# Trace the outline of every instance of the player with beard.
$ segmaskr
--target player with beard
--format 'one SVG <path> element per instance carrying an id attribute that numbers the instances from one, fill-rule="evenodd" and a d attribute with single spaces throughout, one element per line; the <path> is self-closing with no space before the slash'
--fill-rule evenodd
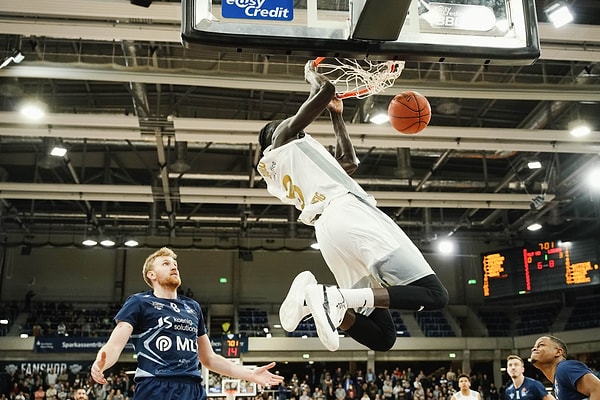
<path id="1" fill-rule="evenodd" d="M 144 280 L 153 290 L 135 294 L 129 297 L 115 317 L 116 325 L 107 343 L 100 349 L 92 366 L 91 374 L 94 381 L 104 385 L 108 382 L 102 373 L 117 362 L 130 337 L 134 346 L 138 364 L 135 375 L 136 388 L 134 399 L 155 400 L 202 400 L 206 398 L 206 393 L 202 384 L 199 362 L 206 368 L 220 374 L 257 383 L 263 386 L 271 385 L 276 387 L 284 378 L 267 371 L 274 366 L 275 362 L 250 370 L 228 360 L 214 352 L 207 334 L 204 318 L 200 306 L 195 300 L 178 294 L 177 289 L 182 284 L 175 253 L 167 248 L 161 248 L 146 259 L 142 271 Z"/>
<path id="2" fill-rule="evenodd" d="M 553 385 L 554 391 L 554 395 L 557 400 L 580 400 L 588 398 L 590 400 L 600 400 L 600 380 L 586 364 L 576 360 L 567 360 L 568 353 L 566 343 L 562 340 L 554 336 L 541 336 L 536 341 L 532 349 L 530 358 L 533 365 L 540 370 Z"/>
<path id="3" fill-rule="evenodd" d="M 517 355 L 509 355 L 507 358 L 507 373 L 513 382 L 505 389 L 505 400 L 556 400 L 553 395 L 549 394 L 542 383 L 534 379 L 524 376 L 525 367 L 523 359 Z"/>

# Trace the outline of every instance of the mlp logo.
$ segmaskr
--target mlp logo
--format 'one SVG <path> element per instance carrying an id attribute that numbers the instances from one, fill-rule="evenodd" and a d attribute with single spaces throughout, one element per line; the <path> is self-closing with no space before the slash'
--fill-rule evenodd
<path id="1" fill-rule="evenodd" d="M 222 0 L 222 17 L 227 18 L 253 19 L 270 20 L 276 20 L 291 21 L 293 18 L 293 0 Z"/>

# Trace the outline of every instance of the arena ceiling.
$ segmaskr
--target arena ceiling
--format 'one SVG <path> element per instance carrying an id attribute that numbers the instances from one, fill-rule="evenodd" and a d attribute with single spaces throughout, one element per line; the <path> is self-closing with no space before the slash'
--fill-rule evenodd
<path id="1" fill-rule="evenodd" d="M 159 237 L 190 243 L 209 237 L 274 239 L 311 237 L 311 230 L 296 224 L 297 211 L 269 196 L 254 168 L 258 157 L 255 135 L 265 121 L 292 115 L 307 96 L 308 85 L 302 81 L 305 57 L 270 54 L 251 54 L 224 49 L 189 49 L 180 44 L 180 3 L 156 1 L 147 9 L 122 0 L 59 0 L 51 2 L 22 0 L 2 3 L 0 7 L 0 56 L 8 57 L 15 48 L 25 57 L 21 64 L 11 63 L 0 70 L 0 232 L 7 243 L 52 242 L 52 235 L 66 235 L 76 242 L 81 235 L 96 233 L 116 236 Z M 361 164 L 354 177 L 377 198 L 380 205 L 419 244 L 450 235 L 461 240 L 507 243 L 540 238 L 573 239 L 600 234 L 599 195 L 587 186 L 587 175 L 599 163 L 600 61 L 600 5 L 595 0 L 571 0 L 575 22 L 558 30 L 544 21 L 543 1 L 537 0 L 542 56 L 532 65 L 510 66 L 430 63 L 410 61 L 392 89 L 367 99 L 346 101 L 344 112 Z M 428 97 L 434 111 L 430 126 L 418 135 L 400 135 L 388 125 L 376 126 L 367 122 L 370 115 L 386 109 L 392 95 L 405 90 L 416 90 Z M 20 104 L 30 97 L 46 103 L 49 114 L 36 124 L 24 122 L 17 111 Z M 307 130 L 329 146 L 333 143 L 325 114 Z M 572 119 L 586 119 L 592 126 L 592 134 L 582 138 L 572 137 L 567 130 Z M 48 157 L 48 148 L 60 142 L 69 150 L 65 157 Z M 532 234 L 525 228 L 538 220 L 544 228 Z M 532 160 L 540 161 L 543 168 L 530 170 L 527 165 Z"/>

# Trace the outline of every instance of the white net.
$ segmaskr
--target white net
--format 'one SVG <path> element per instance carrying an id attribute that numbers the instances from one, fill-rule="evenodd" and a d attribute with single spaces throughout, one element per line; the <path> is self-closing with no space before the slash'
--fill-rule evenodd
<path id="1" fill-rule="evenodd" d="M 318 72 L 328 77 L 332 83 L 336 84 L 338 98 L 347 98 L 351 97 L 360 98 L 364 98 L 379 93 L 392 86 L 397 78 L 401 75 L 404 67 L 404 61 L 383 61 L 359 60 L 344 58 L 328 58 L 318 57 L 315 62 Z"/>

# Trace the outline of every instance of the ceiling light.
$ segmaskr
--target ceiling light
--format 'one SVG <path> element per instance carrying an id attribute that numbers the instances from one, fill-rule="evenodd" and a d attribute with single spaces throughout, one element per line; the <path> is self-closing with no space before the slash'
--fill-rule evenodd
<path id="1" fill-rule="evenodd" d="M 531 160 L 533 161 L 529 161 L 527 165 L 529 169 L 540 169 L 542 166 L 541 162 L 536 160 Z"/>
<path id="2" fill-rule="evenodd" d="M 86 238 L 81 242 L 83 246 L 91 247 L 97 245 L 97 241 L 94 239 L 90 238 Z"/>
<path id="3" fill-rule="evenodd" d="M 30 120 L 38 120 L 45 116 L 45 112 L 44 107 L 41 103 L 36 101 L 31 101 L 33 102 L 28 102 L 23 104 L 20 109 L 20 113 L 25 117 Z"/>
<path id="4" fill-rule="evenodd" d="M 544 12 L 545 12 L 547 16 L 549 21 L 556 27 L 554 28 L 559 28 L 574 20 L 573 17 L 567 5 L 564 1 L 557 1 L 550 4 L 544 8 Z"/>
<path id="5" fill-rule="evenodd" d="M 369 119 L 369 122 L 376 124 L 382 124 L 388 121 L 389 121 L 389 115 L 385 113 L 380 113 L 375 115 Z"/>
<path id="6" fill-rule="evenodd" d="M 527 225 L 527 230 L 532 231 L 537 231 L 541 229 L 542 227 L 542 225 L 536 222 L 534 223 L 533 223 L 528 226 Z"/>
<path id="7" fill-rule="evenodd" d="M 139 245 L 139 242 L 133 238 L 128 238 L 124 243 L 125 246 L 130 247 L 135 247 Z"/>
<path id="8" fill-rule="evenodd" d="M 111 247 L 115 245 L 115 241 L 109 238 L 104 238 L 100 243 L 102 246 L 107 247 Z"/>
<path id="9" fill-rule="evenodd" d="M 67 150 L 64 146 L 60 145 L 58 145 L 53 147 L 50 153 L 52 156 L 59 157 L 63 157 L 66 155 L 67 151 Z"/>
<path id="10" fill-rule="evenodd" d="M 584 120 L 578 119 L 569 123 L 569 129 L 572 136 L 577 137 L 582 137 L 587 135 L 591 133 L 591 129 L 588 124 Z"/>
<path id="11" fill-rule="evenodd" d="M 0 325 L 8 325 L 8 321 L 9 323 L 8 319 L 0 319 Z"/>
<path id="12" fill-rule="evenodd" d="M 454 244 L 452 241 L 448 240 L 441 240 L 438 245 L 438 249 L 441 253 L 445 254 L 449 254 L 453 253 L 454 249 Z"/>

